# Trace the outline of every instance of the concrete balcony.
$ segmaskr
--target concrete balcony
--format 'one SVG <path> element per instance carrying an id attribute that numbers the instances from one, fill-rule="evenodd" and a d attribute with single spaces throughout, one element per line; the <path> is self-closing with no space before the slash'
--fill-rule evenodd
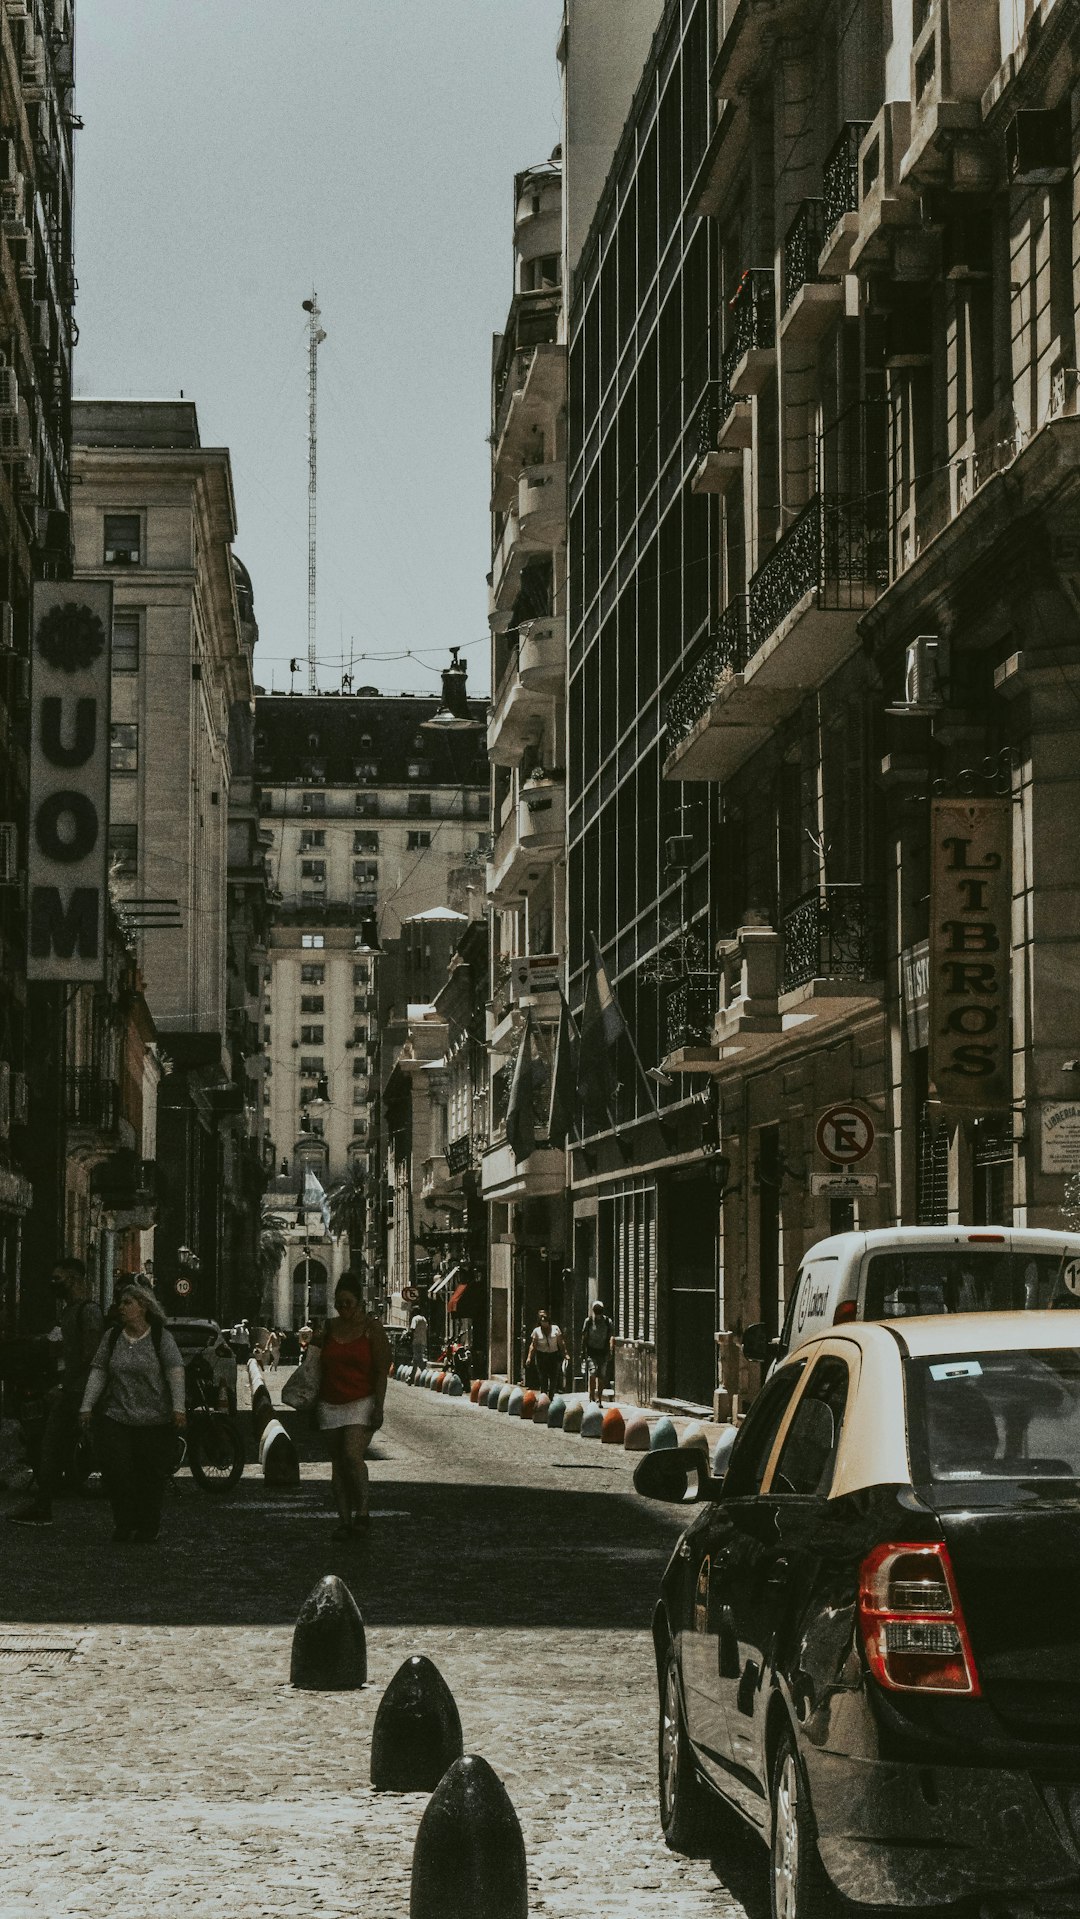
<path id="1" fill-rule="evenodd" d="M 768 738 L 772 729 L 787 708 L 772 695 L 745 689 L 747 641 L 745 600 L 737 600 L 726 609 L 719 626 L 679 684 L 666 709 L 667 751 L 663 777 L 685 781 L 725 779 Z"/>
<path id="2" fill-rule="evenodd" d="M 914 42 L 910 59 L 910 98 L 913 103 L 909 143 L 900 166 L 900 179 L 919 187 L 952 181 L 950 143 L 964 133 L 978 133 L 982 93 L 997 76 L 1000 61 L 999 0 L 929 0 L 924 22 Z"/>
<path id="3" fill-rule="evenodd" d="M 834 883 L 814 888 L 785 915 L 783 922 L 783 968 L 779 1009 L 788 1018 L 812 1018 L 818 1027 L 883 1003 L 884 918 L 882 894 L 878 888 L 857 884 Z"/>
<path id="4" fill-rule="evenodd" d="M 823 206 L 823 238 L 818 260 L 818 273 L 823 280 L 848 272 L 852 252 L 859 230 L 859 153 L 862 142 L 871 127 L 867 121 L 846 122 L 824 163 L 822 196 Z"/>
<path id="5" fill-rule="evenodd" d="M 518 479 L 538 435 L 545 432 L 564 404 L 566 383 L 565 349 L 552 339 L 517 353 L 511 362 L 496 421 L 496 435 L 493 465 L 493 507 L 504 508 L 510 505 L 516 496 Z"/>
<path id="6" fill-rule="evenodd" d="M 564 849 L 566 825 L 565 786 L 563 780 L 545 779 L 527 781 L 522 788 L 518 806 L 518 836 L 522 850 L 529 859 L 552 863 L 561 857 Z"/>
<path id="7" fill-rule="evenodd" d="M 494 551 L 489 582 L 489 621 L 494 631 L 506 631 L 512 622 L 514 605 L 520 585 L 522 571 L 526 555 L 521 546 L 517 510 L 512 506 L 506 513 L 500 537 Z"/>
<path id="8" fill-rule="evenodd" d="M 825 204 L 822 198 L 803 200 L 785 237 L 782 255 L 783 283 L 783 309 L 780 327 L 781 337 L 787 344 L 813 349 L 845 313 L 845 285 L 842 279 L 825 279 L 820 276 L 819 261 L 825 240 Z"/>
<path id="9" fill-rule="evenodd" d="M 441 1153 L 431 1156 L 422 1162 L 421 1195 L 423 1200 L 437 1203 L 451 1196 L 456 1190 L 452 1182 L 446 1156 Z"/>
<path id="10" fill-rule="evenodd" d="M 918 223 L 919 203 L 912 190 L 901 183 L 900 168 L 909 140 L 911 119 L 910 104 L 906 101 L 886 102 L 869 127 L 860 144 L 857 161 L 857 233 L 849 254 L 848 269 L 861 271 L 890 266 L 893 233 Z"/>
<path id="11" fill-rule="evenodd" d="M 116 1082 L 99 1077 L 92 1069 L 76 1069 L 67 1075 L 65 1083 L 65 1142 L 68 1155 L 88 1163 L 115 1151 L 121 1135 L 120 1088 Z"/>
<path id="12" fill-rule="evenodd" d="M 519 674 L 522 685 L 530 693 L 541 692 L 551 696 L 559 693 L 565 684 L 566 670 L 566 621 L 560 616 L 550 616 L 531 621 L 520 629 L 518 661 Z"/>
<path id="13" fill-rule="evenodd" d="M 524 1161 L 517 1161 L 510 1147 L 503 1141 L 492 1144 L 484 1154 L 481 1163 L 481 1188 L 483 1200 L 514 1200 L 556 1196 L 563 1192 L 567 1184 L 566 1155 L 562 1149 L 552 1149 L 542 1138 Z"/>
<path id="14" fill-rule="evenodd" d="M 778 41 L 819 25 L 820 11 L 814 0 L 721 0 L 719 11 L 719 51 L 710 77 L 714 91 L 723 99 L 746 97 L 760 81 L 774 61 Z"/>
<path id="15" fill-rule="evenodd" d="M 774 374 L 776 365 L 775 336 L 775 276 L 772 267 L 745 271 L 729 303 L 728 314 L 728 346 L 723 360 L 728 391 L 736 398 L 747 399 L 760 392 Z"/>
<path id="16" fill-rule="evenodd" d="M 522 549 L 528 553 L 547 552 L 561 544 L 566 534 L 566 462 L 557 461 L 527 467 L 520 475 L 518 489 L 518 513 L 519 537 Z"/>
<path id="17" fill-rule="evenodd" d="M 781 977 L 782 942 L 777 932 L 770 926 L 750 925 L 740 927 L 734 939 L 717 943 L 720 982 L 719 1002 L 711 1037 L 722 1058 L 757 1051 L 773 1043 L 783 1030 L 778 1001 Z"/>
<path id="18" fill-rule="evenodd" d="M 750 405 L 725 391 L 721 382 L 712 382 L 698 415 L 698 462 L 691 479 L 691 490 L 696 494 L 720 493 L 741 480 L 743 472 L 743 447 L 750 444 L 752 420 Z M 736 419 L 746 423 L 747 435 L 720 439 L 721 428 Z"/>
<path id="19" fill-rule="evenodd" d="M 533 680 L 527 681 L 523 669 L 523 647 L 520 636 L 511 651 L 496 691 L 487 731 L 487 748 L 489 757 L 495 764 L 513 766 L 518 764 L 530 741 L 535 740 L 550 713 L 551 693 Z"/>

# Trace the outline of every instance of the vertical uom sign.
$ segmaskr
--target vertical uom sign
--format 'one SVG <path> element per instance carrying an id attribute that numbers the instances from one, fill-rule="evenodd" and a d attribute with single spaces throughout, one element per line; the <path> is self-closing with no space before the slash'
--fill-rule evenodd
<path id="1" fill-rule="evenodd" d="M 943 1110 L 963 1116 L 1005 1110 L 1011 1105 L 1010 1004 L 1011 893 L 1009 852 L 1011 805 L 1009 798 L 933 800 L 929 953 L 930 1081 Z"/>
<path id="2" fill-rule="evenodd" d="M 31 661 L 31 733 L 28 871 L 28 978 L 39 981 L 76 982 L 104 978 L 108 859 L 108 809 L 110 754 L 110 684 L 112 589 L 110 584 L 40 582 L 33 589 Z"/>

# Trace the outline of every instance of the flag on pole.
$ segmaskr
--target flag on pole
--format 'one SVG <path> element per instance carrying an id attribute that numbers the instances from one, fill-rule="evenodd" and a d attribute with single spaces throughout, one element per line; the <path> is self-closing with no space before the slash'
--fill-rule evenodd
<path id="1" fill-rule="evenodd" d="M 533 1100 L 533 1052 L 532 1015 L 528 1012 L 514 1068 L 505 1125 L 506 1140 L 518 1162 L 528 1158 L 536 1145 Z"/>
<path id="2" fill-rule="evenodd" d="M 549 1144 L 555 1148 L 564 1147 L 568 1137 L 575 1129 L 577 1102 L 577 1037 L 568 1004 L 560 991 L 560 1015 L 556 1043 L 548 1127 Z"/>
<path id="3" fill-rule="evenodd" d="M 320 1210 L 325 1231 L 329 1234 L 331 1214 L 328 1195 L 312 1168 L 305 1169 L 302 1203 L 304 1210 Z"/>
<path id="4" fill-rule="evenodd" d="M 612 1052 L 620 1036 L 627 1032 L 626 1024 L 610 981 L 606 966 L 594 936 L 590 935 L 591 965 L 582 1017 L 578 1057 L 577 1088 L 582 1103 L 588 1112 L 610 1111 L 614 1101 L 616 1082 Z"/>

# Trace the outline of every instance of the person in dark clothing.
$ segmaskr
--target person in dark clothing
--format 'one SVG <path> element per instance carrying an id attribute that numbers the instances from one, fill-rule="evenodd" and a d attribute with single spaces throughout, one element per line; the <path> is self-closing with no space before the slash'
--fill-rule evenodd
<path id="1" fill-rule="evenodd" d="M 49 1524 L 52 1520 L 52 1502 L 60 1494 L 65 1474 L 71 1465 L 79 1433 L 79 1409 L 94 1354 L 102 1336 L 104 1321 L 100 1308 L 92 1297 L 84 1263 L 76 1258 L 60 1259 L 53 1271 L 51 1285 L 60 1308 L 59 1339 L 61 1354 L 61 1378 L 49 1406 L 32 1499 L 9 1517 L 20 1524 Z"/>
<path id="2" fill-rule="evenodd" d="M 180 1351 L 166 1327 L 161 1305 L 147 1287 L 129 1282 L 118 1296 L 119 1326 L 106 1333 L 95 1352 L 81 1404 L 80 1418 L 88 1430 L 97 1406 L 102 1412 L 96 1423 L 96 1441 L 115 1524 L 114 1540 L 150 1542 L 158 1536 L 165 1486 L 175 1459 L 176 1431 L 186 1426 L 184 1365 Z"/>

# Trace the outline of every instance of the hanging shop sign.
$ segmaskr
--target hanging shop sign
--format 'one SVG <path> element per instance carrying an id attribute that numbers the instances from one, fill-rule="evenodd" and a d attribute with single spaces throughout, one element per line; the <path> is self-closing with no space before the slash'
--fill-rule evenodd
<path id="1" fill-rule="evenodd" d="M 1041 1124 L 1041 1163 L 1043 1174 L 1067 1174 L 1080 1172 L 1080 1102 L 1048 1102 L 1042 1107 Z"/>
<path id="2" fill-rule="evenodd" d="M 908 1049 L 913 1052 L 927 1047 L 929 1040 L 929 970 L 930 964 L 929 941 L 923 940 L 903 950 L 901 954 L 903 1001 Z"/>
<path id="3" fill-rule="evenodd" d="M 38 582 L 32 590 L 31 725 L 28 876 L 28 979 L 73 983 L 104 979 L 108 862 L 108 809 L 110 754 L 110 684 L 112 584 Z"/>
<path id="4" fill-rule="evenodd" d="M 938 799 L 932 802 L 929 990 L 930 994 L 930 1080 L 943 1111 L 965 1116 L 1007 1109 L 1011 1099 L 1009 1019 L 1010 941 L 1009 843 L 1011 815 L 1008 797 L 967 800 Z"/>

